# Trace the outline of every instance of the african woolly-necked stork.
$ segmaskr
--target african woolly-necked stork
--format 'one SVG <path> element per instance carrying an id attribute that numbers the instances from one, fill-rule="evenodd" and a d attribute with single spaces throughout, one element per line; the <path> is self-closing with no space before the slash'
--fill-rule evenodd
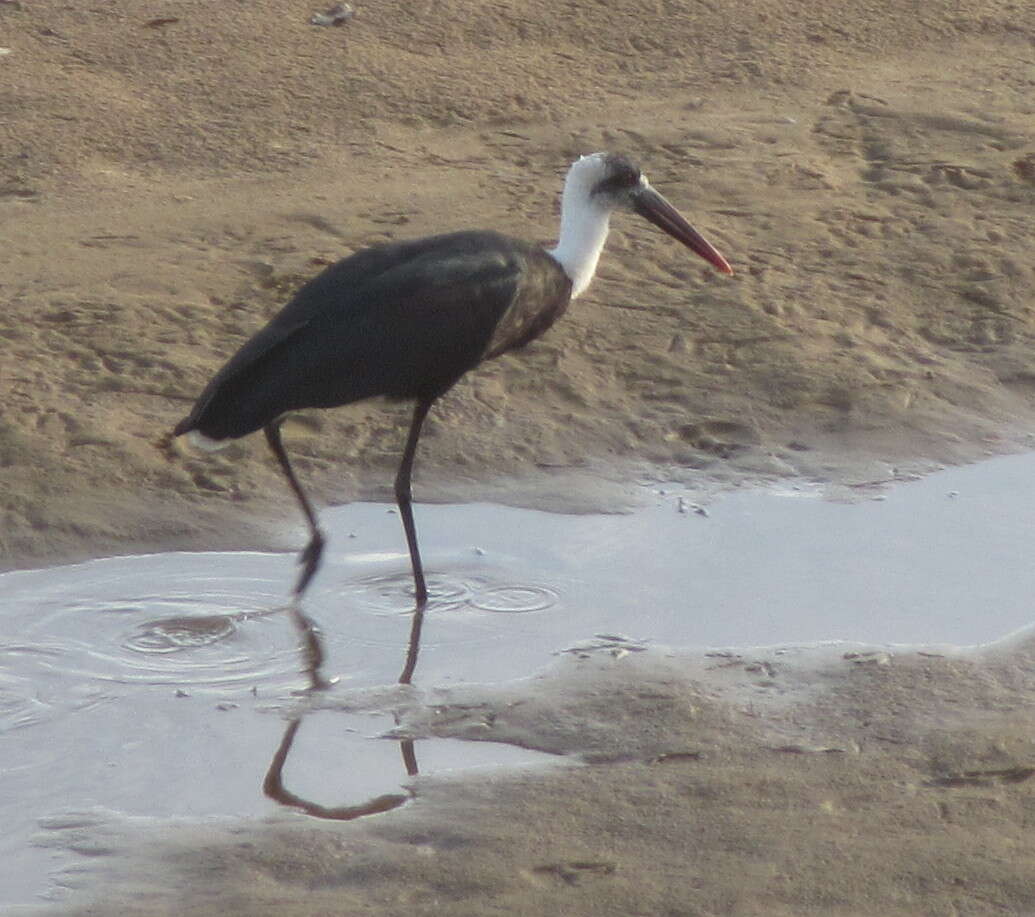
<path id="1" fill-rule="evenodd" d="M 414 634 L 418 636 L 427 594 L 411 507 L 411 470 L 422 424 L 433 402 L 478 364 L 525 345 L 544 333 L 590 284 L 607 236 L 612 212 L 621 208 L 641 215 L 727 275 L 733 272 L 727 261 L 651 186 L 641 171 L 623 155 L 598 153 L 580 158 L 570 167 L 563 189 L 559 243 L 552 250 L 492 231 L 465 231 L 368 247 L 338 262 L 304 285 L 287 305 L 230 359 L 203 391 L 190 414 L 175 427 L 174 435 L 188 434 L 202 448 L 213 448 L 261 428 L 307 519 L 311 539 L 300 555 L 301 571 L 293 591 L 300 596 L 318 569 L 324 542 L 315 511 L 295 475 L 281 440 L 280 427 L 285 415 L 299 409 L 336 407 L 379 395 L 416 402 L 394 489 L 409 548 L 416 599 Z M 400 680 L 408 683 L 415 660 L 415 644 L 411 640 L 411 656 Z"/>

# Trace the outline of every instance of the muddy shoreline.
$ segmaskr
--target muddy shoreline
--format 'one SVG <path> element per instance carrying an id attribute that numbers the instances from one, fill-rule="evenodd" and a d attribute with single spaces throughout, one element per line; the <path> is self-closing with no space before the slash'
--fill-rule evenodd
<path id="1" fill-rule="evenodd" d="M 0 260 L 0 389 L 0 570 L 168 548 L 298 548 L 297 512 L 256 436 L 210 458 L 161 448 L 161 442 L 217 367 L 320 267 L 364 245 L 465 227 L 493 227 L 547 243 L 554 234 L 561 177 L 575 155 L 606 148 L 627 152 L 729 259 L 737 274 L 718 279 L 649 227 L 617 219 L 594 286 L 541 342 L 472 373 L 434 410 L 417 463 L 417 500 L 488 500 L 570 510 L 621 508 L 630 481 L 669 479 L 702 488 L 795 477 L 828 484 L 835 499 L 936 467 L 1031 448 L 1035 421 L 1035 315 L 1030 240 L 1035 237 L 1031 69 L 1035 64 L 1035 11 L 985 0 L 916 6 L 892 0 L 804 8 L 799 2 L 600 6 L 523 1 L 362 4 L 342 29 L 311 26 L 309 10 L 269 0 L 237 6 L 182 0 L 162 19 L 143 1 L 64 8 L 24 0 L 0 4 Z M 101 812 L 53 829 L 66 848 L 94 854 L 76 892 L 44 913 L 85 914 L 753 914 L 1023 913 L 1032 911 L 1032 649 L 1022 641 L 993 656 L 898 654 L 839 660 L 797 676 L 778 658 L 728 660 L 737 685 L 715 684 L 707 658 L 604 653 L 495 690 L 453 695 L 432 684 L 407 701 L 415 735 L 440 733 L 438 710 L 464 739 L 493 737 L 568 756 L 575 765 L 545 774 L 425 782 L 414 804 L 372 820 L 336 827 L 295 817 L 170 823 Z M 288 446 L 320 504 L 387 496 L 404 433 L 406 408 L 372 404 L 310 416 L 287 432 Z M 822 689 L 782 706 L 763 703 L 800 679 Z M 203 722 L 225 737 L 228 717 Z"/>

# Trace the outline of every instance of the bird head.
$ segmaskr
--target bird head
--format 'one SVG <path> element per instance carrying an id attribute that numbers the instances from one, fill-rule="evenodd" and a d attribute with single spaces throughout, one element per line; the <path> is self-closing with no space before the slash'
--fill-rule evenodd
<path id="1" fill-rule="evenodd" d="M 733 270 L 723 256 L 652 186 L 639 168 L 624 155 L 601 152 L 581 157 L 570 167 L 564 189 L 564 198 L 578 199 L 592 207 L 598 207 L 606 211 L 621 210 L 631 211 L 643 217 L 707 261 L 721 273 L 732 274 Z"/>

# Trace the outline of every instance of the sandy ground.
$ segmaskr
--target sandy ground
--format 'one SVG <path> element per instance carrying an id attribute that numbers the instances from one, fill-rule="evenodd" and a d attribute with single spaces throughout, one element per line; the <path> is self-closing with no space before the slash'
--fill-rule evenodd
<path id="1" fill-rule="evenodd" d="M 645 464 L 678 478 L 710 481 L 791 475 L 851 484 L 893 477 L 897 470 L 1028 446 L 1035 413 L 1031 240 L 1035 229 L 1035 7 L 1009 2 L 791 2 L 556 4 L 533 0 L 362 3 L 344 28 L 315 28 L 303 4 L 122 1 L 81 6 L 0 1 L 0 323 L 2 565 L 13 566 L 161 547 L 241 547 L 295 544 L 294 509 L 257 437 L 214 458 L 168 454 L 157 446 L 219 364 L 318 267 L 368 242 L 485 225 L 548 241 L 554 231 L 560 178 L 574 155 L 603 148 L 626 151 L 731 260 L 737 276 L 720 279 L 650 227 L 619 217 L 596 284 L 542 342 L 471 374 L 436 408 L 418 461 L 417 498 L 497 498 L 569 509 L 599 502 L 598 481 L 620 482 Z M 575 774 L 444 788 L 399 819 L 340 833 L 294 825 L 284 843 L 218 859 L 226 885 L 197 883 L 190 913 L 753 913 L 978 913 L 1035 911 L 1030 782 L 985 774 L 1031 765 L 1029 679 L 1023 650 L 998 668 L 920 657 L 887 666 L 860 666 L 800 722 L 851 753 L 773 753 L 771 717 L 710 698 L 679 672 L 618 678 L 611 697 L 559 696 L 571 754 L 586 754 L 597 703 L 620 712 L 611 757 Z M 309 418 L 288 444 L 323 501 L 386 494 L 404 431 L 406 408 L 368 405 Z M 119 912 L 186 913 L 160 895 Z M 651 762 L 689 747 L 702 755 Z M 529 744 L 544 745 L 546 713 Z"/>
<path id="2" fill-rule="evenodd" d="M 969 660 L 939 656 L 863 654 L 806 667 L 777 653 L 701 658 L 655 651 L 616 658 L 606 651 L 567 661 L 533 681 L 488 691 L 482 686 L 420 696 L 410 733 L 512 742 L 564 755 L 583 764 L 492 778 L 423 781 L 416 802 L 389 815 L 342 823 L 294 816 L 261 824 L 212 820 L 173 828 L 94 813 L 67 820 L 64 843 L 86 855 L 77 882 L 97 888 L 96 903 L 43 910 L 44 914 L 427 915 L 802 915 L 1028 914 L 1035 912 L 1033 814 L 1035 807 L 1032 652 L 1020 646 L 1007 659 Z"/>

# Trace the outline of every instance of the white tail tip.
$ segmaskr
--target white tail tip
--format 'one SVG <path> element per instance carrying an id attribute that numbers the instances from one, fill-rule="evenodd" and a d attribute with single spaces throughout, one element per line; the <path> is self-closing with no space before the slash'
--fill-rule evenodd
<path id="1" fill-rule="evenodd" d="M 231 439 L 217 440 L 208 437 L 197 430 L 191 430 L 187 435 L 187 440 L 191 446 L 205 452 L 217 452 L 229 446 Z"/>

